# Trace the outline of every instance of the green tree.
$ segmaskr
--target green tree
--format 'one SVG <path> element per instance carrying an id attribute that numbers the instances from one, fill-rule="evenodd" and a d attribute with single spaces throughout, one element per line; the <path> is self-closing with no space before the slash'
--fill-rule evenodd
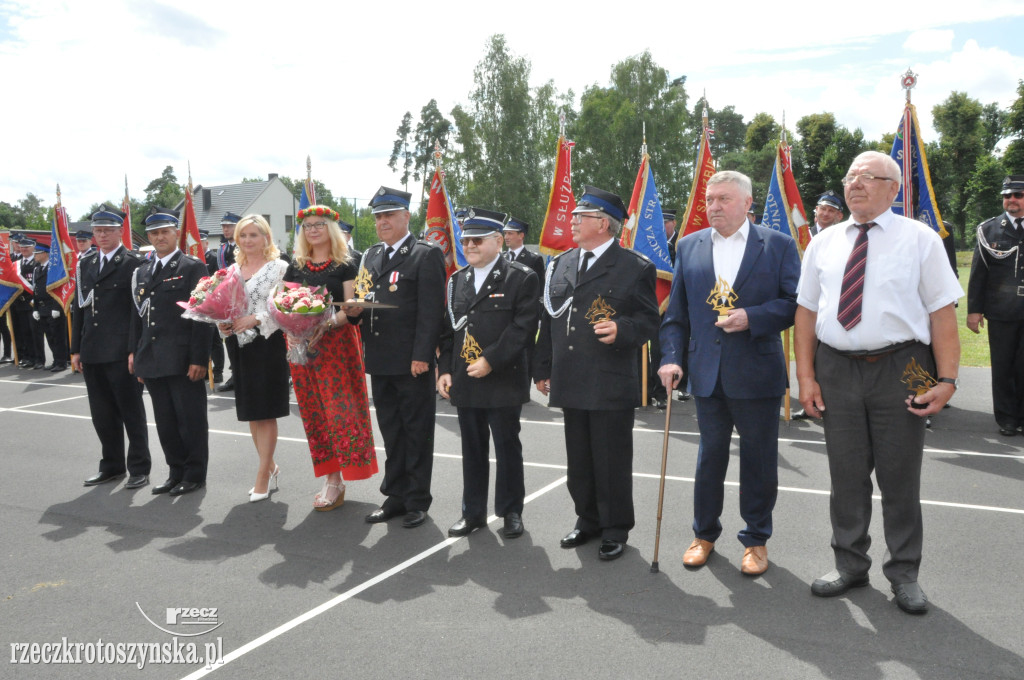
<path id="1" fill-rule="evenodd" d="M 718 111 L 708 106 L 709 125 L 714 131 L 711 143 L 712 152 L 715 157 L 723 156 L 728 153 L 741 151 L 745 148 L 747 125 L 743 120 L 743 116 L 736 112 L 733 105 L 728 105 Z M 691 126 L 690 132 L 693 141 L 699 139 L 702 123 L 703 104 L 699 100 L 693 110 L 693 114 L 690 120 Z"/>
<path id="2" fill-rule="evenodd" d="M 963 234 L 967 218 L 968 184 L 975 171 L 979 157 L 984 154 L 985 129 L 982 120 L 983 108 L 979 101 L 969 98 L 966 93 L 954 91 L 941 103 L 933 107 L 934 126 L 939 134 L 938 146 L 929 152 L 928 158 L 936 167 L 931 174 L 942 216 L 953 224 L 958 234 Z"/>
<path id="3" fill-rule="evenodd" d="M 770 114 L 761 112 L 755 115 L 747 127 L 744 143 L 745 151 L 757 152 L 768 146 L 774 148 L 779 139 L 781 127 Z"/>
<path id="4" fill-rule="evenodd" d="M 649 51 L 613 65 L 609 87 L 590 86 L 583 93 L 575 136 L 577 157 L 573 168 L 579 184 L 592 184 L 616 193 L 628 201 L 640 162 L 640 150 L 645 134 L 656 182 L 663 201 L 668 204 L 681 205 L 692 181 L 694 135 L 692 131 L 683 77 L 669 80 L 669 72 L 654 62 Z"/>
<path id="5" fill-rule="evenodd" d="M 432 174 L 434 146 L 435 141 L 443 152 L 447 149 L 450 137 L 453 131 L 453 124 L 439 111 L 436 99 L 432 99 L 421 109 L 419 121 L 416 126 L 413 138 L 413 158 L 414 162 L 413 171 L 413 179 L 418 182 L 422 182 Z"/>
<path id="6" fill-rule="evenodd" d="M 805 205 L 816 203 L 818 196 L 826 190 L 830 189 L 841 195 L 843 194 L 842 180 L 847 173 L 854 159 L 862 152 L 871 149 L 872 145 L 865 141 L 862 131 L 858 128 L 852 132 L 842 126 L 837 126 L 829 143 L 822 154 L 819 163 L 819 170 L 823 184 L 821 192 L 805 194 Z M 890 149 L 882 152 L 888 154 L 891 149 L 890 143 Z"/>
<path id="7" fill-rule="evenodd" d="M 165 167 L 160 176 L 149 183 L 145 189 L 146 198 L 143 202 L 143 219 L 154 207 L 167 208 L 173 208 L 185 199 L 184 189 L 179 185 L 172 166 Z M 116 203 L 111 201 L 110 205 L 118 207 L 122 204 L 119 199 Z M 133 230 L 136 224 L 134 210 L 133 212 Z"/>
<path id="8" fill-rule="evenodd" d="M 1001 197 L 999 192 L 1006 170 L 1001 160 L 990 154 L 982 154 L 978 159 L 965 191 L 966 207 L 965 228 L 959 231 L 959 242 L 968 246 L 973 245 L 974 229 L 977 225 L 993 216 L 1001 214 L 1003 210 Z"/>
<path id="9" fill-rule="evenodd" d="M 821 161 L 838 128 L 834 114 L 826 112 L 803 116 L 796 122 L 796 130 L 800 137 L 795 146 L 800 149 L 799 164 L 794 164 L 794 172 L 801 194 L 805 196 L 818 196 L 829 187 L 821 168 Z"/>
<path id="10" fill-rule="evenodd" d="M 1017 97 L 1006 112 L 1004 128 L 1004 135 L 1012 137 L 1003 155 L 1003 164 L 1009 174 L 1019 174 L 1024 173 L 1024 80 L 1018 80 Z"/>
<path id="11" fill-rule="evenodd" d="M 413 153 L 410 149 L 410 138 L 412 131 L 412 119 L 411 112 L 406 111 L 397 130 L 392 152 L 388 162 L 388 167 L 393 171 L 397 172 L 399 159 L 401 160 L 402 172 L 400 181 L 407 191 L 414 159 Z"/>
<path id="12" fill-rule="evenodd" d="M 1008 113 L 999 109 L 998 103 L 993 102 L 983 107 L 982 116 L 982 124 L 983 128 L 982 141 L 984 152 L 990 154 L 994 152 L 998 144 L 1004 136 Z"/>

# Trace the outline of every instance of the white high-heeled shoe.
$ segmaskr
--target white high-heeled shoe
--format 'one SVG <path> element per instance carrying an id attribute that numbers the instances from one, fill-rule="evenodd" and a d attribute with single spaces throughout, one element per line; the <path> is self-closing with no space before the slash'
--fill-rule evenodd
<path id="1" fill-rule="evenodd" d="M 255 502 L 267 499 L 270 495 L 270 482 L 273 481 L 274 485 L 274 490 L 279 490 L 279 476 L 280 470 L 279 466 L 275 466 L 275 469 L 268 480 L 267 493 L 255 493 L 255 486 L 249 490 L 249 502 Z"/>

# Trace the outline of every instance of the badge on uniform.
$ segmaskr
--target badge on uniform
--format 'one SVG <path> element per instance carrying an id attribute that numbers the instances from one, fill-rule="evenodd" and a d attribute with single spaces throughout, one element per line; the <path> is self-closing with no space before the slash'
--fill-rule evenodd
<path id="1" fill-rule="evenodd" d="M 706 301 L 719 315 L 718 319 L 720 322 L 728 319 L 728 312 L 734 308 L 738 296 L 727 281 L 720 276 L 712 289 Z"/>
<path id="2" fill-rule="evenodd" d="M 467 364 L 471 364 L 477 360 L 482 356 L 482 349 L 475 339 L 467 332 L 464 341 L 460 356 L 465 360 Z"/>
<path id="3" fill-rule="evenodd" d="M 592 303 L 585 316 L 591 325 L 595 325 L 603 322 L 610 321 L 617 311 L 602 298 L 599 294 Z"/>
<path id="4" fill-rule="evenodd" d="M 905 368 L 901 381 L 917 396 L 922 396 L 938 383 L 929 373 L 917 363 L 916 358 L 912 358 Z M 927 408 L 927 404 L 919 403 L 911 400 L 911 407 L 921 409 Z"/>
<path id="5" fill-rule="evenodd" d="M 354 281 L 354 290 L 356 299 L 361 301 L 365 300 L 373 284 L 372 278 L 365 266 L 361 266 L 359 272 Z"/>
<path id="6" fill-rule="evenodd" d="M 399 271 L 395 271 L 390 273 L 389 280 L 389 291 L 393 292 L 397 291 L 397 284 L 399 277 Z"/>

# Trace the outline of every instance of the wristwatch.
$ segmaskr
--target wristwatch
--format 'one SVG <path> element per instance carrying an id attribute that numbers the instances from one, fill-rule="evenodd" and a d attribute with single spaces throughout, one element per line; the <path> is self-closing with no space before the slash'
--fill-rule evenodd
<path id="1" fill-rule="evenodd" d="M 958 389 L 959 385 L 959 378 L 949 378 L 941 377 L 937 379 L 937 382 L 942 383 L 946 383 L 950 384 L 954 386 L 954 390 Z"/>

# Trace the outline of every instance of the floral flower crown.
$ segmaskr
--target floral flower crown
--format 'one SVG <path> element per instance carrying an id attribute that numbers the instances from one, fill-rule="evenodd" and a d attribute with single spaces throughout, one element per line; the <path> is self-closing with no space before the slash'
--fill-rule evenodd
<path id="1" fill-rule="evenodd" d="M 319 205 L 314 205 L 297 212 L 297 219 L 301 222 L 304 218 L 312 216 L 323 216 L 328 218 L 335 222 L 340 221 L 340 215 L 338 212 L 327 206 Z"/>

